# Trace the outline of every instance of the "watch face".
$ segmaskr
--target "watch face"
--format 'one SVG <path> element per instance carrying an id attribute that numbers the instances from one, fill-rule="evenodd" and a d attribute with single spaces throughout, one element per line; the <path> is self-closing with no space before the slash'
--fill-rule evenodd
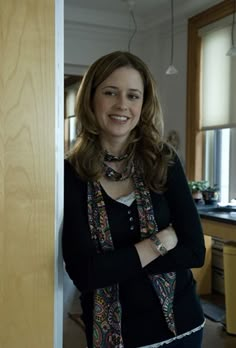
<path id="1" fill-rule="evenodd" d="M 165 255 L 167 253 L 167 249 L 162 245 L 160 245 L 160 251 L 161 255 Z"/>
<path id="2" fill-rule="evenodd" d="M 154 233 L 150 238 L 154 245 L 157 250 L 162 256 L 166 254 L 168 251 L 161 242 L 156 236 Z"/>

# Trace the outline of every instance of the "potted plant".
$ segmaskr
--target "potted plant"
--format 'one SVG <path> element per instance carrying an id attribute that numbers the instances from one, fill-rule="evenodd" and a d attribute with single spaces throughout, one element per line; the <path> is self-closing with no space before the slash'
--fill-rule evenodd
<path id="1" fill-rule="evenodd" d="M 202 191 L 203 198 L 204 200 L 206 205 L 213 205 L 217 203 L 219 199 L 219 187 L 218 189 L 217 185 L 213 185 L 215 186 L 209 186 Z"/>
<path id="2" fill-rule="evenodd" d="M 208 181 L 200 180 L 202 181 L 189 181 L 188 184 L 194 200 L 197 204 L 198 203 L 203 200 L 203 196 L 202 192 L 206 190 L 207 187 L 209 187 L 209 185 Z"/>

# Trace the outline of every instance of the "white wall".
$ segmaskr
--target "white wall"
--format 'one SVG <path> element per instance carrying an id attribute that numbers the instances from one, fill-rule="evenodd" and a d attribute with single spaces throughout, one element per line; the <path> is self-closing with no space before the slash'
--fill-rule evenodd
<path id="1" fill-rule="evenodd" d="M 79 26 L 70 27 L 66 23 L 65 40 L 65 66 L 73 66 L 73 65 L 81 67 L 81 71 L 85 70 L 91 63 L 101 56 L 112 51 L 117 50 L 121 50 L 126 49 L 127 45 L 127 41 L 126 37 L 123 32 L 111 31 L 104 29 L 95 28 L 95 31 Z"/>
<path id="2" fill-rule="evenodd" d="M 129 19 L 127 15 L 118 15 L 108 12 L 89 11 L 84 9 L 78 9 L 69 5 L 65 7 L 65 72 L 69 73 L 74 70 L 83 72 L 93 62 L 102 55 L 117 50 L 128 50 L 128 42 L 132 32 L 129 27 Z M 132 51 L 135 50 L 134 44 L 139 48 L 141 45 L 139 32 L 134 39 L 136 43 L 132 44 Z"/>
<path id="3" fill-rule="evenodd" d="M 165 72 L 170 62 L 170 36 L 168 35 L 161 29 L 160 38 L 160 59 L 161 71 L 158 79 L 160 86 L 160 97 L 164 115 L 165 127 L 165 131 L 166 135 L 170 130 L 176 130 L 180 136 L 180 153 L 182 158 L 185 159 L 185 148 L 186 114 L 186 91 L 187 69 L 187 22 L 181 24 L 175 29 L 174 48 L 174 64 L 178 71 L 178 75 L 166 75 Z"/>

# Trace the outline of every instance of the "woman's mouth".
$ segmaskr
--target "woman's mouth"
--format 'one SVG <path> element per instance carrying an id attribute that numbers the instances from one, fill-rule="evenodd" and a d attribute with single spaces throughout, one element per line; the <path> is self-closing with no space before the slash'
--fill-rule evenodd
<path id="1" fill-rule="evenodd" d="M 127 121 L 129 118 L 127 116 L 119 115 L 109 115 L 110 118 L 115 120 L 122 121 Z"/>

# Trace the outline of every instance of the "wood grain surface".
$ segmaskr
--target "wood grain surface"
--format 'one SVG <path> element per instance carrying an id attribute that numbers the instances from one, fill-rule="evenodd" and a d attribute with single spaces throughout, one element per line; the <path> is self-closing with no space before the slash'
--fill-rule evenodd
<path id="1" fill-rule="evenodd" d="M 22 0 L 18 1 L 10 0 L 0 0 L 0 348 L 53 348 L 54 280 L 54 266 L 55 174 L 55 85 L 55 28 L 54 0 Z"/>

